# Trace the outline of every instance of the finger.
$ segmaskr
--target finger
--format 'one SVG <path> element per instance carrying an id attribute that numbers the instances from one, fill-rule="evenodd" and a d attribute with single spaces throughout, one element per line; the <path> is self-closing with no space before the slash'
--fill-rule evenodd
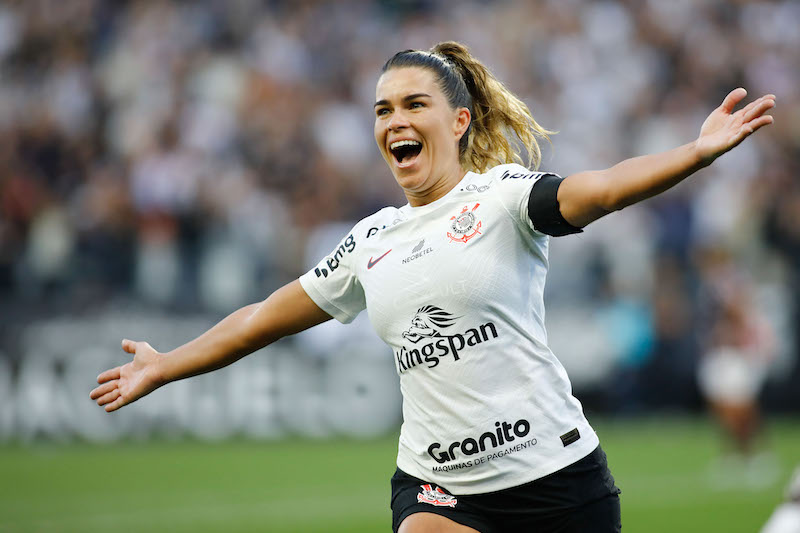
<path id="1" fill-rule="evenodd" d="M 755 106 L 749 110 L 744 114 L 743 121 L 747 123 L 763 115 L 767 111 L 775 106 L 775 101 L 770 99 L 766 99 L 761 101 Z"/>
<path id="2" fill-rule="evenodd" d="M 746 105 L 745 107 L 738 111 L 737 110 L 737 114 L 739 114 L 743 116 L 746 114 L 758 105 L 764 100 L 764 96 L 760 98 L 755 100 Z"/>
<path id="3" fill-rule="evenodd" d="M 136 352 L 136 347 L 138 343 L 134 341 L 127 339 L 123 339 L 121 344 L 124 351 L 130 354 L 135 354 Z"/>
<path id="4" fill-rule="evenodd" d="M 108 381 L 120 378 L 120 371 L 121 367 L 115 367 L 115 368 L 107 370 L 99 375 L 97 378 L 97 382 L 102 384 Z"/>
<path id="5" fill-rule="evenodd" d="M 118 381 L 114 380 L 101 385 L 90 392 L 90 399 L 94 400 L 106 394 L 117 387 Z"/>
<path id="6" fill-rule="evenodd" d="M 773 123 L 775 118 L 771 115 L 764 115 L 755 119 L 747 124 L 750 130 L 750 134 L 756 131 L 762 127 Z"/>
<path id="7" fill-rule="evenodd" d="M 125 405 L 125 403 L 124 398 L 121 396 L 111 403 L 105 406 L 105 408 L 104 408 L 106 412 L 111 412 L 116 410 Z"/>
<path id="8" fill-rule="evenodd" d="M 764 115 L 746 124 L 742 125 L 738 132 L 732 140 L 732 147 L 734 147 L 741 143 L 744 139 L 762 127 L 769 124 L 773 123 L 774 119 L 771 115 Z"/>
<path id="9" fill-rule="evenodd" d="M 97 404 L 101 406 L 108 404 L 116 400 L 120 397 L 120 392 L 118 388 L 117 388 L 104 395 L 97 400 Z"/>
<path id="10" fill-rule="evenodd" d="M 730 92 L 725 98 L 722 103 L 720 107 L 723 110 L 727 113 L 730 114 L 737 104 L 747 95 L 747 91 L 743 88 L 739 87 Z"/>

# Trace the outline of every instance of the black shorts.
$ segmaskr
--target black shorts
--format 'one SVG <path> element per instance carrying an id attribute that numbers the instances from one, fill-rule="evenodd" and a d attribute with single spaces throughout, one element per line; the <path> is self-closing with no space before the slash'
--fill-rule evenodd
<path id="1" fill-rule="evenodd" d="M 490 493 L 467 495 L 453 495 L 444 488 L 409 475 L 398 469 L 391 480 L 392 494 L 393 531 L 397 532 L 402 521 L 411 514 L 422 512 L 434 513 L 475 529 L 482 533 L 526 532 L 549 533 L 616 533 L 621 531 L 620 493 L 608 468 L 605 454 L 599 445 L 592 453 L 568 467 L 547 476 L 519 486 Z"/>

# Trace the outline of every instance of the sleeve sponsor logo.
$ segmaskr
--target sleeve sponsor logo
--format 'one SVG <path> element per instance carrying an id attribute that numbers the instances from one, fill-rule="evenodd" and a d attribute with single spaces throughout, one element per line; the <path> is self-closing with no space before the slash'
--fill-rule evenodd
<path id="1" fill-rule="evenodd" d="M 371 227 L 367 230 L 366 237 L 367 238 L 369 238 L 376 234 L 380 231 L 384 229 L 388 226 L 384 224 L 380 227 Z M 398 219 L 394 219 L 391 225 L 392 226 L 396 225 L 402 221 L 401 219 L 397 218 Z"/>
<path id="2" fill-rule="evenodd" d="M 504 171 L 500 177 L 500 181 L 508 179 L 517 179 L 526 180 L 535 179 L 545 175 L 550 174 L 546 172 L 530 172 L 512 173 L 508 171 Z"/>
<path id="3" fill-rule="evenodd" d="M 352 233 L 334 250 L 332 255 L 324 259 L 314 271 L 317 277 L 322 277 L 327 278 L 329 274 L 338 269 L 345 254 L 352 253 L 356 247 L 356 242 Z M 326 269 L 323 265 L 327 265 Z"/>
<path id="4" fill-rule="evenodd" d="M 418 366 L 422 367 L 433 368 L 439 365 L 441 359 L 451 354 L 454 361 L 459 361 L 463 351 L 468 350 L 484 342 L 488 342 L 498 338 L 497 328 L 491 321 L 474 328 L 470 328 L 463 332 L 451 334 L 442 333 L 442 330 L 452 328 L 461 317 L 457 317 L 434 305 L 427 305 L 417 310 L 411 322 L 411 327 L 402 333 L 402 337 L 410 342 L 413 346 L 402 346 L 395 353 L 398 373 L 403 373 Z"/>

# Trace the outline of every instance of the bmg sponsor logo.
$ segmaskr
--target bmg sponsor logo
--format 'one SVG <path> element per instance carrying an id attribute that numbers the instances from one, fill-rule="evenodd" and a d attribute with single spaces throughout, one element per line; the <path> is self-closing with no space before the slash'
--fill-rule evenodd
<path id="1" fill-rule="evenodd" d="M 332 273 L 339 268 L 341 261 L 346 253 L 352 253 L 356 246 L 356 242 L 352 233 L 334 250 L 332 255 L 324 259 L 324 261 L 328 268 L 318 266 L 314 271 L 317 277 L 328 277 L 329 273 Z"/>
<path id="2" fill-rule="evenodd" d="M 457 317 L 434 305 L 427 305 L 418 309 L 411 322 L 411 327 L 402 333 L 402 337 L 414 345 L 413 347 L 402 346 L 395 353 L 396 360 L 399 374 L 405 372 L 410 369 L 424 364 L 429 368 L 433 368 L 439 365 L 441 359 L 451 354 L 454 362 L 460 360 L 462 352 L 482 343 L 491 341 L 498 338 L 497 328 L 491 321 L 474 328 L 470 328 L 462 332 L 451 334 L 441 332 L 451 328 L 463 317 Z"/>

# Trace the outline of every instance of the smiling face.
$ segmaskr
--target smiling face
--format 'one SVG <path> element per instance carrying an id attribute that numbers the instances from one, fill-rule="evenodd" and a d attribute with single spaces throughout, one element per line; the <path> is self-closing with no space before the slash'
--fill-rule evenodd
<path id="1" fill-rule="evenodd" d="M 440 88 L 433 72 L 427 68 L 413 67 L 397 67 L 384 72 L 376 86 L 375 123 L 374 131 L 377 144 L 398 183 L 403 189 L 412 206 L 425 205 L 445 195 L 460 181 L 464 174 L 459 157 L 459 140 L 466 131 L 470 120 L 470 112 L 465 108 L 452 109 Z"/>

